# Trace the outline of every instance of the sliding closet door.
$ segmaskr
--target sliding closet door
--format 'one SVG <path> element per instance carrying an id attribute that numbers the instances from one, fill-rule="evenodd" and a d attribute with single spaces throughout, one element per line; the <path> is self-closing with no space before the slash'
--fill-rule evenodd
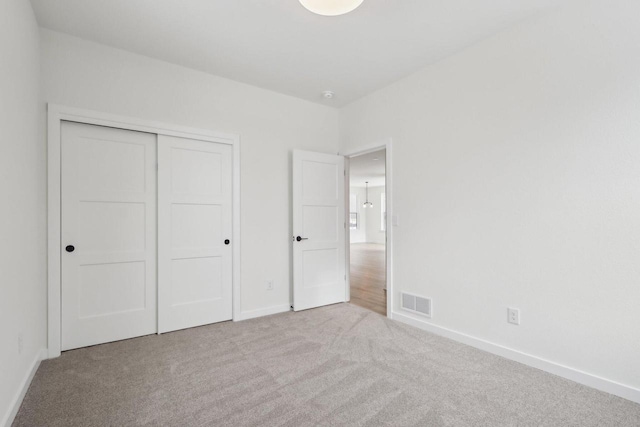
<path id="1" fill-rule="evenodd" d="M 232 318 L 232 210 L 232 148 L 228 145 L 159 135 L 158 140 L 158 215 L 159 333 L 228 320 Z"/>
<path id="2" fill-rule="evenodd" d="M 157 329 L 156 282 L 156 135 L 77 123 L 63 122 L 61 129 L 61 219 L 62 257 L 61 261 L 62 329 L 62 350 L 65 350 L 155 333 Z"/>

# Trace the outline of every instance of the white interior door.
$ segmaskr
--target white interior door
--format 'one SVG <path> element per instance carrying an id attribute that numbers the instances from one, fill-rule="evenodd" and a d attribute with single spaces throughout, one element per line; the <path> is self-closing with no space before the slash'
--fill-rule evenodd
<path id="1" fill-rule="evenodd" d="M 77 123 L 64 122 L 61 127 L 62 241 L 62 350 L 70 349 L 155 333 L 157 329 L 156 302 L 156 135 Z"/>
<path id="2" fill-rule="evenodd" d="M 345 194 L 344 157 L 304 151 L 293 151 L 293 232 L 294 310 L 297 311 L 345 301 L 346 296 L 345 219 Z"/>
<path id="3" fill-rule="evenodd" d="M 159 231 L 158 235 L 159 309 L 159 332 L 165 332 L 228 320 L 232 318 L 232 191 L 232 148 L 228 145 L 160 135 L 158 139 L 158 215 Z"/>

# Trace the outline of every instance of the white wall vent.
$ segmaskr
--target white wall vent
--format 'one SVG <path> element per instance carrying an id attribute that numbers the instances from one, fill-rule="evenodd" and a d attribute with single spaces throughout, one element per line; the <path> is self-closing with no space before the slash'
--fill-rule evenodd
<path id="1" fill-rule="evenodd" d="M 401 292 L 401 305 L 402 309 L 430 318 L 432 314 L 432 300 L 429 298 L 422 297 L 415 295 Z"/>

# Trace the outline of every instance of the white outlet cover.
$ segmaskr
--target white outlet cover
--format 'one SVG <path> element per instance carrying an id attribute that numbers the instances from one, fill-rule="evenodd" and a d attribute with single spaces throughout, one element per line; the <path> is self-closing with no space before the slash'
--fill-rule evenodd
<path id="1" fill-rule="evenodd" d="M 513 308 L 508 308 L 507 313 L 508 317 L 507 318 L 508 323 L 514 324 L 515 325 L 519 325 L 520 323 L 520 316 L 519 309 Z"/>

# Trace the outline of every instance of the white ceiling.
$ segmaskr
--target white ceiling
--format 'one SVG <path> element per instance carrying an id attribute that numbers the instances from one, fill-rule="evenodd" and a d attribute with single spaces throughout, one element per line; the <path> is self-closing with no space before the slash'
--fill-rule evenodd
<path id="1" fill-rule="evenodd" d="M 533 14 L 548 10 L 554 2 L 549 0 L 367 0 L 352 13 L 337 17 L 324 17 L 309 12 L 294 0 L 31 0 L 41 26 L 126 50 L 323 104 L 340 107 L 460 50 Z M 333 90 L 337 95 L 331 100 L 325 100 L 320 93 L 325 90 Z"/>
<path id="2" fill-rule="evenodd" d="M 349 178 L 351 187 L 365 187 L 365 182 L 369 181 L 369 187 L 385 186 L 385 158 L 386 150 L 378 151 L 350 158 L 349 161 Z"/>

